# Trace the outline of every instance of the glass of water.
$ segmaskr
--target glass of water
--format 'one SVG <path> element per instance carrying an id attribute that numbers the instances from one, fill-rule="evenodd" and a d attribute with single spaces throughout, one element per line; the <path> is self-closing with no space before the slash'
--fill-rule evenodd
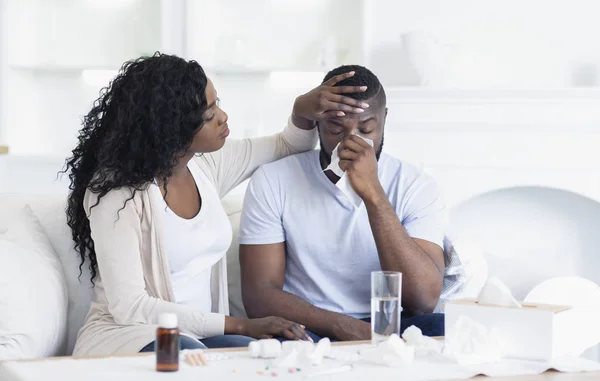
<path id="1" fill-rule="evenodd" d="M 375 344 L 388 339 L 390 335 L 395 333 L 400 335 L 401 303 L 402 275 L 400 272 L 383 271 L 376 271 L 371 273 L 371 315 L 372 343 Z"/>

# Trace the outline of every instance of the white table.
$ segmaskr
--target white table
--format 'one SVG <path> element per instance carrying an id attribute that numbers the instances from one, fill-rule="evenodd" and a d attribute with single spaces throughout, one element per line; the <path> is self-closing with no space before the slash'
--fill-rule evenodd
<path id="1" fill-rule="evenodd" d="M 69 381 L 81 381 L 86 380 L 99 381 L 108 380 L 149 381 L 166 379 L 180 381 L 207 379 L 223 381 L 228 380 L 262 380 L 275 378 L 271 375 L 272 369 L 264 370 L 270 360 L 251 359 L 245 349 L 218 349 L 204 351 L 210 358 L 215 357 L 208 366 L 193 367 L 184 362 L 181 363 L 180 371 L 175 373 L 159 373 L 154 370 L 155 358 L 153 354 L 143 354 L 119 357 L 67 357 L 0 363 L 0 381 L 50 381 L 54 380 Z M 318 380 L 363 380 L 400 379 L 397 369 L 365 364 L 361 364 L 350 371 L 338 374 L 308 378 Z M 600 366 L 597 371 L 582 373 L 564 373 L 549 371 L 542 374 L 526 376 L 489 378 L 480 376 L 471 379 L 478 379 L 525 381 L 539 380 L 566 381 L 600 380 Z M 306 376 L 321 369 L 343 365 L 343 362 L 333 363 L 329 360 L 319 367 L 303 368 L 300 372 L 290 373 L 285 369 L 276 370 L 277 378 L 288 380 L 305 380 Z M 448 371 L 456 371 L 448 361 L 431 364 L 420 364 L 416 360 L 413 367 L 420 367 L 420 372 L 426 372 L 434 367 L 447 367 Z M 358 345 L 364 345 L 364 342 L 334 343 L 336 350 L 355 350 Z M 462 379 L 473 376 L 465 372 L 453 379 Z M 227 356 L 230 359 L 218 360 L 215 356 Z"/>

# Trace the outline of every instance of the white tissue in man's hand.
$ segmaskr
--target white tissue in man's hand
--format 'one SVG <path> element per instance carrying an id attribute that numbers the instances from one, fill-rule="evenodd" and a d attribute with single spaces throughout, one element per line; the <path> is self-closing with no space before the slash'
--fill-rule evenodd
<path id="1" fill-rule="evenodd" d="M 521 307 L 521 305 L 514 297 L 506 285 L 496 277 L 489 277 L 477 298 L 477 303 L 511 307 Z"/>
<path id="2" fill-rule="evenodd" d="M 330 170 L 336 174 L 337 176 L 341 178 L 343 176 L 344 172 L 339 166 L 339 162 L 340 160 L 338 154 L 338 148 L 340 144 L 339 142 L 337 146 L 336 146 L 332 152 L 331 156 L 331 160 L 329 165 L 325 170 L 325 171 Z M 373 148 L 374 144 L 373 140 L 366 138 L 363 137 L 359 135 L 355 135 L 360 138 L 366 142 Z"/>
<path id="3" fill-rule="evenodd" d="M 454 327 L 446 331 L 445 339 L 444 354 L 453 359 L 462 365 L 472 365 L 488 363 L 499 361 L 503 356 L 504 353 L 501 333 L 494 329 L 487 330 L 485 326 L 465 316 L 460 316 Z"/>
<path id="4" fill-rule="evenodd" d="M 409 346 L 396 334 L 392 334 L 389 339 L 380 343 L 376 348 L 366 348 L 361 350 L 361 358 L 368 362 L 381 365 L 394 366 L 412 364 L 414 359 L 415 351 L 414 347 Z"/>
<path id="5" fill-rule="evenodd" d="M 442 349 L 442 343 L 430 337 L 423 335 L 421 330 L 417 326 L 412 325 L 404 330 L 402 337 L 406 342 L 410 346 L 414 347 L 417 355 L 422 355 L 437 354 L 441 353 Z"/>
<path id="6" fill-rule="evenodd" d="M 339 166 L 339 162 L 338 151 L 339 143 L 332 152 L 330 164 L 324 171 L 330 170 L 336 174 L 340 178 L 336 184 L 336 187 L 341 190 L 352 203 L 357 207 L 361 204 L 362 200 L 356 193 L 351 185 L 349 180 L 347 176 L 344 172 Z M 359 135 L 355 135 L 362 139 L 366 142 L 373 147 L 374 143 L 371 139 L 365 138 Z"/>

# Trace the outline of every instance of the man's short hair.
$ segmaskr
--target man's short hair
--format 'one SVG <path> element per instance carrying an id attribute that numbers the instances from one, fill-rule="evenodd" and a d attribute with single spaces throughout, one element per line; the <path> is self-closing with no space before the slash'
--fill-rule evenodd
<path id="1" fill-rule="evenodd" d="M 386 95 L 383 87 L 377 76 L 368 69 L 359 65 L 343 65 L 328 72 L 324 78 L 323 83 L 335 76 L 347 73 L 353 71 L 355 72 L 354 76 L 343 80 L 335 84 L 335 86 L 367 86 L 366 92 L 350 93 L 344 95 L 357 100 L 365 100 L 373 98 L 377 101 L 380 106 L 385 107 L 386 103 Z"/>

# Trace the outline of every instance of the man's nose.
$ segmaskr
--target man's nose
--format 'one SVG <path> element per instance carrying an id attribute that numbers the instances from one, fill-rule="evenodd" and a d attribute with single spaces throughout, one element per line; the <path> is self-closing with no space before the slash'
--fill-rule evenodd
<path id="1" fill-rule="evenodd" d="M 351 129 L 347 129 L 344 134 L 344 138 L 347 138 L 353 135 L 359 135 L 359 132 L 357 128 L 353 128 Z"/>

